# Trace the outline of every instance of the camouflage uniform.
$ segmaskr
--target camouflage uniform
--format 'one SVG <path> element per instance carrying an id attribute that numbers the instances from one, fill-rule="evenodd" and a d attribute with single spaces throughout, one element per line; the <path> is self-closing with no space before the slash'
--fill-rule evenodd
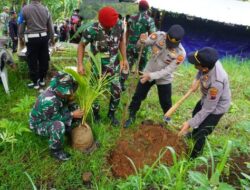
<path id="1" fill-rule="evenodd" d="M 110 111 L 115 111 L 119 105 L 121 90 L 121 86 L 119 80 L 120 74 L 119 72 L 120 68 L 118 56 L 119 49 L 119 45 L 123 35 L 122 22 L 118 21 L 116 25 L 110 29 L 109 33 L 107 34 L 99 23 L 95 23 L 89 27 L 83 32 L 82 37 L 82 42 L 86 44 L 89 43 L 91 44 L 91 50 L 93 53 L 95 55 L 100 52 L 102 57 L 101 59 L 102 69 L 102 73 L 111 75 L 113 78 L 111 84 L 111 96 L 109 108 Z M 95 103 L 93 107 L 94 111 L 98 112 L 99 108 L 99 104 Z"/>
<path id="2" fill-rule="evenodd" d="M 156 31 L 155 23 L 154 23 L 153 19 L 149 16 L 147 11 L 144 11 L 130 17 L 128 21 L 128 37 L 127 56 L 130 66 L 131 69 L 133 65 L 135 63 L 138 57 L 139 48 L 136 46 L 138 40 L 139 40 L 141 34 L 144 33 L 148 32 L 150 34 Z M 147 62 L 147 54 L 149 49 L 144 47 L 139 65 L 139 69 L 141 72 L 144 68 Z"/>
<path id="3" fill-rule="evenodd" d="M 65 131 L 70 131 L 73 117 L 72 116 L 71 111 L 75 110 L 76 108 L 75 104 L 70 104 L 64 99 L 58 96 L 56 92 L 59 92 L 64 95 L 70 95 L 74 88 L 74 83 L 72 77 L 64 73 L 65 74 L 60 74 L 55 77 L 51 79 L 50 86 L 41 94 L 40 94 L 30 114 L 30 127 L 32 131 L 39 135 L 44 136 L 49 136 L 49 147 L 52 149 L 56 149 L 61 146 L 63 142 L 63 138 Z"/>
<path id="4" fill-rule="evenodd" d="M 10 19 L 9 15 L 5 12 L 4 12 L 0 14 L 0 29 L 1 27 L 0 31 L 1 29 L 0 33 L 0 37 L 1 35 L 5 36 L 8 36 L 8 24 Z"/>

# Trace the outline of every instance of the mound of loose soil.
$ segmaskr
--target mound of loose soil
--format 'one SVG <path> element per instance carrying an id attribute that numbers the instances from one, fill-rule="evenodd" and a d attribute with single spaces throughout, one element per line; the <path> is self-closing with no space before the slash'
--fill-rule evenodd
<path id="1" fill-rule="evenodd" d="M 121 139 L 118 143 L 114 150 L 112 151 L 108 160 L 112 167 L 112 172 L 115 177 L 126 177 L 130 175 L 135 173 L 132 163 L 130 162 L 128 158 L 132 160 L 136 168 L 140 169 L 144 167 L 144 165 L 152 165 L 157 159 L 162 151 L 164 147 L 169 146 L 173 147 L 178 156 L 182 154 L 182 153 L 186 152 L 186 145 L 182 139 L 178 138 L 177 134 L 176 134 L 160 125 L 150 124 L 142 124 L 136 132 L 129 137 L 125 139 Z M 173 161 L 172 156 L 170 151 L 167 151 L 163 157 L 162 156 L 161 162 L 170 165 L 174 162 Z"/>

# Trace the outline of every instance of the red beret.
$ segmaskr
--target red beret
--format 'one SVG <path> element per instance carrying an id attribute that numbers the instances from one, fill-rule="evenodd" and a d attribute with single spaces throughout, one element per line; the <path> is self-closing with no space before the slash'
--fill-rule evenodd
<path id="1" fill-rule="evenodd" d="M 147 1 L 146 0 L 142 0 L 139 2 L 139 6 L 140 10 L 148 10 L 149 9 L 149 5 Z"/>
<path id="2" fill-rule="evenodd" d="M 116 10 L 112 7 L 105 7 L 101 9 L 100 8 L 98 18 L 101 25 L 105 28 L 110 28 L 112 27 L 117 23 L 118 19 L 118 14 Z"/>

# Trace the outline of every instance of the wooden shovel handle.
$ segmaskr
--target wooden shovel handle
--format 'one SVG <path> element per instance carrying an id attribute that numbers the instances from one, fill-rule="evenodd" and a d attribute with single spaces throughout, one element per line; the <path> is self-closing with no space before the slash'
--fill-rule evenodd
<path id="1" fill-rule="evenodd" d="M 140 74 L 139 73 L 139 68 L 140 62 L 142 55 L 143 50 L 145 46 L 145 44 L 142 44 L 140 48 L 139 55 L 138 56 L 138 60 L 136 66 L 136 75 Z"/>
<path id="2" fill-rule="evenodd" d="M 191 90 L 187 90 L 189 91 L 177 102 L 166 112 L 164 116 L 167 118 L 171 117 L 171 116 L 183 102 L 191 95 L 193 91 L 190 89 Z"/>
<path id="3" fill-rule="evenodd" d="M 170 118 L 171 116 L 182 103 L 193 93 L 191 92 L 195 92 L 198 88 L 200 83 L 200 80 L 195 80 L 192 85 L 192 86 L 184 96 L 176 103 L 166 112 L 164 116 L 166 117 L 164 118 Z"/>

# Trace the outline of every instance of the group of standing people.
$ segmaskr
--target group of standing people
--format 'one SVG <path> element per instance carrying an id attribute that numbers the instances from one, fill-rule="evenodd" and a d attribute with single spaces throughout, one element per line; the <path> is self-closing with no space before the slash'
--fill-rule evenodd
<path id="1" fill-rule="evenodd" d="M 1 29 L 0 33 L 0 37 L 10 37 L 11 41 L 12 52 L 14 53 L 17 52 L 18 33 L 17 15 L 15 11 L 13 10 L 10 11 L 9 7 L 5 6 L 4 8 L 3 6 L 3 11 L 0 15 L 0 25 Z M 5 44 L 8 45 L 10 44 Z"/>
<path id="2" fill-rule="evenodd" d="M 77 33 L 78 29 L 82 24 L 82 19 L 83 21 L 82 15 L 81 17 L 79 13 L 80 11 L 79 9 L 75 9 L 70 19 L 66 19 L 60 24 L 58 33 L 59 37 L 59 40 L 62 42 L 67 42 L 69 41 L 71 43 L 79 43 L 81 39 L 80 33 L 78 36 Z"/>
<path id="3" fill-rule="evenodd" d="M 54 32 L 52 24 L 51 14 L 49 13 L 48 9 L 41 4 L 40 0 L 32 0 L 29 5 L 24 4 L 17 18 L 17 13 L 13 10 L 9 11 L 9 7 L 4 7 L 3 11 L 0 15 L 1 35 L 6 37 L 6 38 L 10 37 L 12 41 L 12 50 L 14 54 L 17 50 L 18 40 L 21 44 L 25 44 L 27 48 L 27 52 L 26 53 L 29 69 L 30 78 L 31 82 L 27 86 L 30 88 L 38 89 L 45 86 L 45 80 L 49 66 L 49 39 L 51 44 L 54 44 Z"/>
<path id="4" fill-rule="evenodd" d="M 82 32 L 82 37 L 78 47 L 77 72 L 85 77 L 85 68 L 83 60 L 86 46 L 90 43 L 90 49 L 95 56 L 99 52 L 101 56 L 102 72 L 103 75 L 110 75 L 112 79 L 110 87 L 110 94 L 111 94 L 107 116 L 113 126 L 119 126 L 120 124 L 115 114 L 119 104 L 123 86 L 126 79 L 121 76 L 122 71 L 131 69 L 136 62 L 140 53 L 141 57 L 138 67 L 141 75 L 131 102 L 129 108 L 129 116 L 124 127 L 127 128 L 133 124 L 136 118 L 136 114 L 140 107 L 141 103 L 146 97 L 151 87 L 156 83 L 157 86 L 160 104 L 164 114 L 172 105 L 172 91 L 173 73 L 184 62 L 186 55 L 186 51 L 181 42 L 185 34 L 184 28 L 179 25 L 172 25 L 167 32 L 161 31 L 157 31 L 153 20 L 147 13 L 150 4 L 145 0 L 139 1 L 139 11 L 136 15 L 131 15 L 127 22 L 127 30 L 125 34 L 123 24 L 119 19 L 119 15 L 115 9 L 111 7 L 105 7 L 99 10 L 98 21 L 94 23 Z M 192 91 L 196 91 L 200 84 L 202 96 L 194 109 L 192 118 L 184 123 L 179 133 L 179 136 L 186 136 L 195 140 L 194 148 L 191 154 L 192 159 L 196 157 L 201 153 L 204 146 L 206 137 L 212 132 L 222 116 L 229 108 L 231 99 L 227 74 L 220 63 L 218 53 L 214 48 L 209 47 L 205 47 L 197 51 L 192 52 L 187 55 L 189 63 L 194 64 L 198 72 L 195 81 L 191 87 Z M 71 128 L 70 122 L 75 118 L 80 118 L 83 114 L 79 109 L 75 112 L 65 111 L 65 101 L 61 99 L 68 99 L 68 96 L 72 95 L 75 89 L 67 90 L 72 86 L 70 76 L 62 77 L 58 76 L 58 83 L 54 83 L 54 78 L 48 89 L 40 95 L 31 113 L 30 125 L 32 130 L 38 134 L 50 137 L 50 146 L 53 156 L 60 160 L 65 160 L 69 159 L 69 155 L 62 150 L 63 136 L 67 128 Z M 97 102 L 93 105 L 94 121 L 100 123 L 100 106 Z M 56 101 L 60 100 L 56 111 L 51 108 L 52 103 L 46 105 L 44 102 L 53 100 Z M 148 52 L 153 52 L 148 62 Z M 32 46 L 34 39 L 29 40 Z M 119 51 L 122 59 L 119 61 Z M 46 31 L 41 30 L 39 35 Z M 40 36 L 38 41 L 42 40 L 42 36 Z M 68 93 L 63 93 L 65 88 Z M 23 19 L 27 19 L 26 13 Z M 63 117 L 67 115 L 67 120 Z M 53 90 L 57 88 L 62 90 Z M 48 126 L 48 120 L 51 122 Z M 192 131 L 188 130 L 193 127 Z M 147 49 L 151 46 L 151 50 Z"/>

